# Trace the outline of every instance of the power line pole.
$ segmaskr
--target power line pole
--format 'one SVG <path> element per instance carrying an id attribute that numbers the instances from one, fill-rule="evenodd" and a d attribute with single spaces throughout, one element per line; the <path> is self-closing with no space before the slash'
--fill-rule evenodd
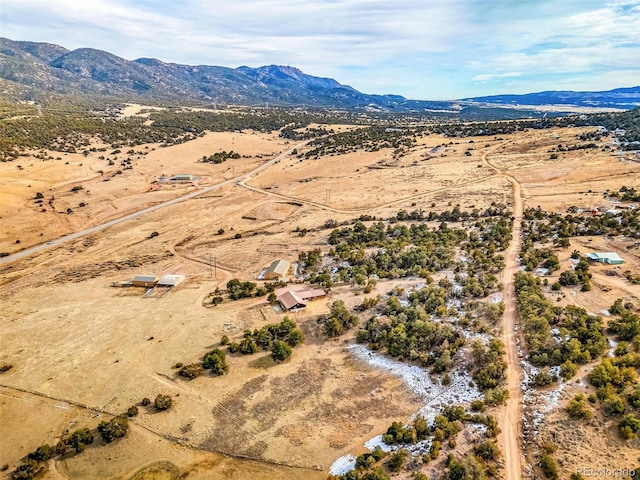
<path id="1" fill-rule="evenodd" d="M 212 263 L 211 259 L 212 257 L 210 252 L 209 254 L 209 262 L 210 278 L 212 278 Z"/>
<path id="2" fill-rule="evenodd" d="M 217 258 L 218 257 L 214 256 L 214 276 L 217 281 Z"/>

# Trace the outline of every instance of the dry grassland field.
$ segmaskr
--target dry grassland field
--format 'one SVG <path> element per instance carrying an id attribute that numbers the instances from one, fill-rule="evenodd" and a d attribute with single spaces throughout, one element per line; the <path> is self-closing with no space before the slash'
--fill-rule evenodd
<path id="1" fill-rule="evenodd" d="M 285 362 L 275 362 L 267 350 L 250 355 L 230 354 L 220 343 L 222 335 L 238 341 L 244 332 L 282 321 L 284 314 L 271 306 L 264 296 L 224 302 L 210 306 L 211 293 L 224 289 L 231 278 L 252 282 L 272 261 L 282 258 L 295 263 L 300 253 L 318 248 L 323 256 L 329 252 L 327 220 L 339 225 L 366 214 L 384 220 L 403 209 L 442 212 L 459 205 L 462 210 L 485 209 L 498 202 L 515 209 L 514 190 L 526 208 L 539 206 L 546 211 L 564 213 L 572 205 L 586 209 L 616 205 L 602 196 L 604 191 L 640 184 L 640 163 L 627 162 L 599 149 L 563 152 L 551 161 L 548 150 L 558 144 L 572 144 L 582 128 L 556 128 L 495 137 L 451 138 L 433 134 L 423 136 L 398 159 L 390 148 L 305 159 L 290 154 L 246 178 L 242 176 L 297 146 L 302 153 L 311 148 L 266 132 L 211 133 L 177 146 L 142 145 L 116 156 L 131 158 L 131 169 L 107 164 L 98 151 L 83 155 L 50 151 L 51 161 L 28 156 L 0 164 L 0 251 L 12 254 L 43 243 L 46 249 L 0 265 L 0 364 L 13 367 L 0 374 L 0 461 L 7 479 L 25 456 L 44 443 L 53 445 L 69 431 L 96 426 L 138 404 L 139 413 L 130 419 L 128 436 L 106 445 L 99 436 L 82 454 L 67 454 L 48 461 L 44 479 L 325 479 L 337 458 L 365 453 L 365 443 L 385 431 L 393 421 L 407 423 L 428 401 L 389 368 L 377 367 L 353 350 L 357 328 L 335 339 L 325 337 L 317 317 L 328 314 L 332 303 L 341 299 L 350 310 L 363 301 L 362 286 L 336 281 L 328 296 L 288 315 L 304 332 L 305 340 Z M 553 441 L 560 478 L 567 478 L 581 465 L 638 466 L 638 441 L 622 441 L 614 423 L 597 412 L 588 423 L 569 420 L 563 408 L 576 393 L 590 391 L 586 375 L 598 362 L 593 360 L 554 394 L 557 384 L 542 390 L 546 419 L 522 444 L 522 478 L 542 477 L 537 463 L 542 443 Z M 572 238 L 570 246 L 556 250 L 563 270 L 570 267 L 570 252 L 615 251 L 626 260 L 611 277 L 605 264 L 591 267 L 593 289 L 586 293 L 575 287 L 547 293 L 556 305 L 574 304 L 600 316 L 619 297 L 640 307 L 640 287 L 625 280 L 624 271 L 640 272 L 638 238 L 597 236 Z M 207 373 L 190 381 L 177 375 L 176 363 L 196 363 L 214 347 L 227 351 L 228 373 L 219 377 Z M 69 241 L 45 245 L 59 238 L 229 180 L 224 186 Z M 468 452 L 481 434 L 467 428 L 432 464 L 419 467 L 432 478 L 443 478 L 446 454 Z M 166 275 L 184 275 L 185 280 L 174 288 L 113 287 L 138 275 Z M 379 279 L 369 296 L 386 296 L 394 286 L 408 290 L 422 281 L 417 279 Z M 197 161 L 222 150 L 238 152 L 241 158 L 214 165 Z M 521 416 L 537 404 L 520 406 L 514 403 L 487 409 L 500 420 L 508 407 Z M 159 177 L 191 173 L 197 180 L 186 183 L 158 183 Z M 157 394 L 171 395 L 173 406 L 158 412 L 152 404 Z M 497 463 L 497 478 L 508 478 L 504 456 Z M 510 364 L 507 373 L 518 381 L 523 375 L 519 365 Z M 497 440 L 504 453 L 508 439 L 501 433 Z M 395 478 L 414 478 L 406 468 Z M 508 460 L 519 466 L 519 451 Z M 557 280 L 560 270 L 550 276 L 549 285 Z M 151 399 L 150 406 L 139 405 L 144 397 Z"/>

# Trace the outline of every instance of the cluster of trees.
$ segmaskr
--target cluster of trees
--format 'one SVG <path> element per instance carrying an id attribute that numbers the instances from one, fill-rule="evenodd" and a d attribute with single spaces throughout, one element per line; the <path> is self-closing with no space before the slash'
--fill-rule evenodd
<path id="1" fill-rule="evenodd" d="M 196 138 L 194 134 L 185 130 L 173 130 L 145 124 L 145 119 L 132 117 L 124 120 L 108 119 L 84 113 L 52 114 L 46 112 L 42 116 L 30 118 L 18 118 L 3 121 L 3 134 L 0 140 L 0 161 L 12 160 L 23 154 L 26 149 L 45 149 L 73 153 L 89 146 L 92 138 L 96 138 L 114 148 L 122 146 L 133 146 L 148 143 L 159 143 L 165 145 L 172 145 Z"/>
<path id="2" fill-rule="evenodd" d="M 248 330 L 244 332 L 242 340 L 230 342 L 229 338 L 225 336 L 222 337 L 221 344 L 228 345 L 229 350 L 232 354 L 238 352 L 248 355 L 255 353 L 260 349 L 271 351 L 272 357 L 275 361 L 282 361 L 289 357 L 292 352 L 292 348 L 304 342 L 304 334 L 294 321 L 293 321 L 286 315 L 281 322 L 277 324 L 270 324 L 266 325 L 260 329 L 256 329 L 252 332 Z"/>
<path id="3" fill-rule="evenodd" d="M 445 464 L 449 480 L 486 480 L 496 477 L 498 473 L 496 462 L 499 458 L 500 454 L 499 448 L 495 442 L 490 441 L 486 441 L 475 446 L 472 452 L 460 458 L 456 457 L 452 454 L 449 455 Z"/>
<path id="4" fill-rule="evenodd" d="M 326 266 L 320 270 L 316 268 L 320 262 L 320 253 L 318 249 L 300 254 L 299 259 L 310 272 L 307 276 L 308 281 L 330 288 L 335 281 L 365 285 L 365 294 L 371 290 L 370 277 L 391 279 L 413 276 L 429 277 L 432 273 L 450 268 L 462 274 L 455 279 L 462 285 L 461 297 L 485 297 L 499 284 L 495 274 L 504 267 L 504 259 L 500 253 L 508 246 L 511 236 L 511 219 L 507 217 L 504 205 L 494 204 L 483 213 L 484 218 L 476 219 L 469 234 L 462 228 L 451 228 L 443 221 L 436 229 L 424 224 L 401 225 L 394 216 L 387 224 L 379 220 L 368 226 L 363 222 L 375 220 L 375 217 L 362 217 L 353 221 L 353 226 L 332 229 L 327 241 L 332 247 L 327 254 L 336 264 L 334 271 Z M 418 211 L 405 214 L 411 218 L 427 220 L 423 212 Z M 459 262 L 454 261 L 459 248 L 464 253 Z"/>
<path id="5" fill-rule="evenodd" d="M 508 397 L 508 390 L 500 387 L 504 382 L 505 377 L 506 363 L 503 358 L 505 353 L 505 348 L 503 343 L 497 339 L 491 339 L 487 347 L 480 341 L 473 342 L 472 351 L 474 363 L 474 367 L 472 375 L 475 382 L 479 389 L 485 393 L 485 399 L 487 403 L 492 405 L 504 403 Z"/>
<path id="6" fill-rule="evenodd" d="M 637 371 L 640 366 L 640 338 L 639 334 L 640 322 L 640 317 L 630 310 L 634 307 L 618 298 L 610 308 L 610 312 L 620 316 L 609 321 L 609 330 L 621 340 L 615 350 L 615 356 L 611 358 L 604 358 L 601 363 L 590 371 L 588 375 L 589 383 L 596 388 L 596 395 L 591 395 L 587 398 L 581 394 L 575 396 L 566 406 L 566 410 L 571 418 L 580 419 L 589 419 L 592 415 L 588 402 L 594 405 L 598 403 L 605 416 L 618 418 L 618 428 L 622 439 L 631 439 L 636 438 L 640 429 L 640 387 L 637 383 Z M 631 345 L 627 344 L 624 340 L 631 341 Z"/>
<path id="7" fill-rule="evenodd" d="M 463 424 L 468 423 L 481 424 L 487 426 L 486 437 L 494 439 L 500 432 L 496 418 L 490 415 L 474 414 L 467 413 L 466 409 L 459 405 L 451 405 L 443 408 L 439 415 L 435 417 L 433 425 L 429 426 L 424 417 L 418 415 L 412 423 L 406 426 L 399 422 L 393 422 L 383 436 L 383 442 L 389 445 L 404 444 L 414 444 L 432 437 L 436 441 L 440 442 L 454 438 L 458 432 L 462 430 Z M 437 444 L 435 448 L 440 448 Z"/>
<path id="8" fill-rule="evenodd" d="M 47 444 L 40 445 L 34 452 L 30 452 L 12 474 L 13 480 L 31 480 L 41 475 L 46 469 L 45 462 L 53 458 L 73 452 L 77 454 L 83 452 L 87 446 L 94 442 L 95 435 L 95 431 L 85 428 L 80 428 L 65 436 L 54 446 Z M 121 415 L 115 417 L 108 421 L 101 421 L 96 430 L 101 436 L 105 443 L 110 443 L 125 436 L 129 429 L 126 415 Z"/>
<path id="9" fill-rule="evenodd" d="M 594 368 L 588 375 L 589 382 L 597 388 L 597 396 L 600 401 L 603 412 L 607 415 L 621 415 L 632 410 L 637 410 L 637 401 L 638 391 L 633 389 L 637 375 L 636 370 L 640 365 L 640 354 L 627 354 L 619 357 L 604 359 L 601 364 Z"/>
<path id="10" fill-rule="evenodd" d="M 584 364 L 601 355 L 608 345 L 604 332 L 602 320 L 599 316 L 589 315 L 584 309 L 571 305 L 564 307 L 555 306 L 544 296 L 540 284 L 540 280 L 528 273 L 518 272 L 515 281 L 518 308 L 524 322 L 524 335 L 531 361 L 536 367 L 559 366 L 561 375 L 566 378 L 571 378 L 577 370 L 577 364 Z M 559 335 L 552 335 L 552 326 L 559 330 Z"/>
<path id="11" fill-rule="evenodd" d="M 434 133 L 446 135 L 452 137 L 489 136 L 504 135 L 532 129 L 545 129 L 561 127 L 588 126 L 601 126 L 610 132 L 622 128 L 626 133 L 616 135 L 623 149 L 631 150 L 638 147 L 633 142 L 640 142 L 640 108 L 629 111 L 623 112 L 582 115 L 578 116 L 574 115 L 558 117 L 550 117 L 528 120 L 520 120 L 489 122 L 475 122 L 466 124 L 452 123 L 442 123 L 430 126 L 429 130 Z M 597 135 L 606 135 L 606 133 Z"/>
<path id="12" fill-rule="evenodd" d="M 362 123 L 355 114 L 331 111 L 303 112 L 290 109 L 250 110 L 222 112 L 195 111 L 172 108 L 161 111 L 151 111 L 148 119 L 140 117 L 131 117 L 124 119 L 109 118 L 80 111 L 72 112 L 68 106 L 62 106 L 66 113 L 59 112 L 51 113 L 46 110 L 42 116 L 12 118 L 3 120 L 3 134 L 0 139 L 0 162 L 15 159 L 27 149 L 44 149 L 74 153 L 90 145 L 91 139 L 96 138 L 114 148 L 152 143 L 159 143 L 162 147 L 186 142 L 201 136 L 208 130 L 217 132 L 251 130 L 263 132 L 271 132 L 293 125 L 299 128 L 315 123 L 348 122 L 352 124 Z M 309 130 L 308 134 L 323 134 L 324 130 L 321 126 L 317 131 Z"/>
<path id="13" fill-rule="evenodd" d="M 202 157 L 201 162 L 208 163 L 220 164 L 224 162 L 229 159 L 237 159 L 242 158 L 240 154 L 232 150 L 228 152 L 226 151 L 217 152 L 207 157 L 206 155 Z"/>
<path id="14" fill-rule="evenodd" d="M 497 472 L 495 463 L 501 455 L 500 449 L 492 438 L 496 437 L 499 432 L 496 418 L 489 416 L 468 414 L 463 406 L 446 406 L 434 420 L 430 426 L 424 417 L 418 415 L 411 424 L 406 426 L 399 422 L 393 422 L 383 436 L 383 441 L 388 445 L 408 445 L 431 439 L 429 450 L 421 459 L 423 464 L 428 464 L 439 456 L 445 441 L 450 448 L 456 447 L 455 436 L 464 428 L 463 423 L 479 423 L 487 426 L 487 440 L 474 445 L 473 453 L 463 459 L 456 459 L 450 454 L 446 462 L 450 474 L 449 478 L 460 479 L 474 478 L 483 479 L 495 476 Z M 400 472 L 409 459 L 415 460 L 405 448 L 399 448 L 387 455 L 378 445 L 372 452 L 360 455 L 356 460 L 356 468 L 345 475 L 329 477 L 330 480 L 370 480 L 389 479 L 388 474 L 378 465 L 383 458 L 389 458 L 384 465 L 388 471 L 395 473 Z M 427 480 L 426 475 L 416 471 L 412 477 L 416 480 Z M 474 477 L 474 471 L 482 475 Z M 470 465 L 479 467 L 469 469 Z"/>
<path id="15" fill-rule="evenodd" d="M 588 420 L 592 417 L 592 413 L 587 403 L 586 397 L 582 394 L 578 394 L 568 403 L 565 409 L 570 417 L 576 419 L 584 419 Z"/>
<path id="16" fill-rule="evenodd" d="M 318 127 L 307 127 L 301 122 L 296 122 L 295 124 L 287 126 L 281 129 L 280 136 L 287 139 L 298 141 L 321 137 L 335 133 L 334 129 L 328 129 L 322 126 Z"/>
<path id="17" fill-rule="evenodd" d="M 128 417 L 132 417 L 138 414 L 138 405 L 132 405 L 125 414 L 115 416 L 109 420 L 101 421 L 95 430 L 87 428 L 80 428 L 70 433 L 66 433 L 55 446 L 43 444 L 33 452 L 29 453 L 12 474 L 13 480 L 31 480 L 41 475 L 46 469 L 45 462 L 50 459 L 73 453 L 77 454 L 81 453 L 95 441 L 96 433 L 100 435 L 105 443 L 110 443 L 127 435 L 129 428 Z M 158 393 L 153 404 L 157 410 L 167 410 L 172 404 L 172 396 Z M 146 406 L 151 405 L 151 399 L 144 397 L 140 404 Z"/>
<path id="18" fill-rule="evenodd" d="M 543 449 L 543 453 L 540 458 L 539 462 L 539 466 L 543 473 L 545 477 L 551 480 L 558 480 L 559 476 L 556 462 L 552 455 L 556 451 L 557 447 L 554 445 L 546 445 Z"/>
<path id="19" fill-rule="evenodd" d="M 630 342 L 636 351 L 640 351 L 640 315 L 633 311 L 633 305 L 629 303 L 624 304 L 622 299 L 617 299 L 609 309 L 609 313 L 617 317 L 611 320 L 608 325 L 609 331 L 615 335 L 620 342 Z"/>
<path id="20" fill-rule="evenodd" d="M 637 188 L 631 187 L 622 186 L 618 192 L 607 192 L 607 196 L 618 199 L 622 201 L 633 202 L 640 202 L 640 187 Z"/>
<path id="21" fill-rule="evenodd" d="M 269 110 L 259 109 L 244 109 L 239 112 L 228 111 L 224 112 L 172 110 L 158 111 L 151 114 L 149 118 L 153 121 L 155 127 L 169 130 L 173 132 L 191 132 L 198 134 L 205 131 L 224 132 L 239 132 L 245 130 L 252 130 L 266 133 L 270 133 L 292 125 L 301 128 L 313 123 L 326 124 L 336 121 L 349 121 L 352 125 L 355 120 L 354 116 L 347 113 L 319 111 L 313 112 L 305 112 L 281 108 L 274 108 Z"/>
<path id="22" fill-rule="evenodd" d="M 115 417 L 108 421 L 103 421 L 98 425 L 97 429 L 105 442 L 110 443 L 117 439 L 125 436 L 129 430 L 127 416 L 122 415 Z"/>
<path id="23" fill-rule="evenodd" d="M 185 365 L 181 363 L 175 364 L 178 369 L 178 375 L 190 379 L 196 378 L 202 375 L 205 370 L 210 370 L 211 373 L 215 375 L 223 375 L 228 372 L 229 368 L 226 359 L 225 353 L 221 350 L 216 348 L 210 351 L 204 355 L 202 360 L 203 361 Z M 156 398 L 156 407 L 158 402 Z"/>
<path id="24" fill-rule="evenodd" d="M 500 203 L 492 202 L 491 206 L 483 211 L 475 207 L 471 211 L 461 210 L 459 205 L 454 206 L 451 210 L 446 210 L 442 212 L 438 213 L 434 211 L 429 211 L 426 215 L 424 210 L 420 209 L 409 212 L 405 210 L 401 210 L 393 217 L 389 220 L 406 221 L 410 220 L 419 221 L 438 221 L 455 222 L 473 220 L 483 217 L 503 216 L 508 218 L 512 215 L 505 205 Z"/>
<path id="25" fill-rule="evenodd" d="M 253 293 L 256 290 L 257 284 L 253 282 L 245 281 L 244 282 L 238 279 L 234 278 L 229 281 L 226 286 L 227 291 L 230 299 L 233 300 L 237 300 L 243 298 L 253 297 L 254 296 L 261 296 L 265 294 L 265 292 L 259 291 L 260 295 L 258 295 L 258 292 Z"/>
<path id="26" fill-rule="evenodd" d="M 353 275 L 361 273 L 366 276 L 373 275 L 383 278 L 398 278 L 406 276 L 424 276 L 430 272 L 437 271 L 451 266 L 454 258 L 454 248 L 461 240 L 463 233 L 457 231 L 445 232 L 434 232 L 425 225 L 413 225 L 409 227 L 402 225 L 393 225 L 385 226 L 383 222 L 374 223 L 368 229 L 364 223 L 358 222 L 352 227 L 332 231 L 327 242 L 334 246 L 328 253 L 343 265 L 347 263 L 349 267 L 344 267 L 347 281 Z M 373 247 L 377 249 L 369 255 L 364 250 Z M 415 248 L 405 248 L 413 245 Z"/>
<path id="27" fill-rule="evenodd" d="M 357 466 L 356 469 L 350 471 L 345 474 L 334 476 L 330 475 L 327 480 L 390 480 L 389 476 L 380 466 L 367 467 Z"/>
<path id="28" fill-rule="evenodd" d="M 581 257 L 574 269 L 568 270 L 561 272 L 558 281 L 552 285 L 552 290 L 560 290 L 562 286 L 571 286 L 582 285 L 582 291 L 591 291 L 591 281 L 592 275 L 589 271 L 589 263 L 586 257 Z"/>
<path id="29" fill-rule="evenodd" d="M 583 215 L 550 213 L 538 208 L 529 208 L 524 211 L 523 222 L 523 238 L 521 258 L 533 248 L 536 242 L 541 243 L 551 242 L 562 247 L 568 246 L 570 237 L 581 236 L 614 235 L 623 235 L 635 238 L 640 238 L 640 220 L 636 212 L 632 210 L 624 210 L 615 215 Z M 572 211 L 577 209 L 571 207 Z"/>
<path id="30" fill-rule="evenodd" d="M 567 146 L 560 144 L 554 149 L 548 150 L 551 152 L 555 151 L 560 152 L 573 151 L 578 150 L 591 149 L 595 149 L 599 146 L 595 143 L 591 142 L 589 143 L 567 145 Z"/>
<path id="31" fill-rule="evenodd" d="M 341 335 L 346 331 L 359 324 L 359 319 L 357 315 L 351 313 L 346 307 L 342 300 L 335 300 L 331 306 L 329 315 L 322 319 L 324 323 L 323 330 L 324 334 L 329 337 L 336 337 Z"/>
<path id="32" fill-rule="evenodd" d="M 219 349 L 214 349 L 204 355 L 202 362 L 203 368 L 210 370 L 212 374 L 218 375 L 222 375 L 228 372 L 229 367 L 226 361 L 226 356 L 224 352 Z"/>
<path id="33" fill-rule="evenodd" d="M 390 129 L 383 126 L 370 126 L 323 136 L 310 142 L 311 150 L 299 155 L 302 159 L 317 158 L 327 155 L 339 155 L 363 150 L 367 152 L 374 152 L 386 148 L 395 149 L 395 153 L 399 153 L 415 145 L 417 141 L 416 135 L 425 129 L 421 128 Z"/>
<path id="34" fill-rule="evenodd" d="M 226 289 L 230 300 L 238 300 L 244 298 L 259 297 L 271 294 L 278 288 L 286 286 L 286 282 L 282 280 L 267 282 L 262 286 L 258 286 L 257 283 L 249 281 L 242 281 L 236 278 L 234 278 L 227 282 Z M 223 298 L 215 291 L 211 299 L 212 304 L 216 305 L 222 302 Z M 267 299 L 272 302 L 275 302 L 276 298 L 274 294 Z"/>
<path id="35" fill-rule="evenodd" d="M 453 358 L 465 342 L 461 334 L 450 324 L 433 320 L 430 315 L 446 316 L 449 312 L 446 306 L 447 293 L 444 288 L 428 284 L 420 290 L 412 292 L 409 296 L 410 305 L 403 306 L 396 295 L 391 296 L 384 307 L 385 319 L 375 316 L 366 321 L 357 336 L 358 341 L 367 344 L 371 349 L 384 351 L 391 356 L 418 363 L 431 368 L 434 373 L 444 373 L 453 367 Z"/>

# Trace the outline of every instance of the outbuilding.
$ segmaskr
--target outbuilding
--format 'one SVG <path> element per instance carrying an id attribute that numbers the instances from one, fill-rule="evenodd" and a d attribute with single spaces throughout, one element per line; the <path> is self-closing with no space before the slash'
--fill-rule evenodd
<path id="1" fill-rule="evenodd" d="M 182 275 L 178 275 L 168 274 L 161 277 L 157 283 L 158 286 L 167 287 L 174 287 L 183 281 L 185 277 Z"/>
<path id="2" fill-rule="evenodd" d="M 591 252 L 586 255 L 589 261 L 608 264 L 613 265 L 619 265 L 624 263 L 624 260 L 615 252 Z"/>
<path id="3" fill-rule="evenodd" d="M 178 174 L 173 176 L 170 180 L 177 182 L 189 182 L 193 181 L 193 175 L 189 174 Z"/>
<path id="4" fill-rule="evenodd" d="M 140 275 L 133 278 L 132 282 L 132 286 L 137 287 L 143 287 L 150 288 L 155 286 L 159 282 L 155 276 L 150 276 Z"/>
<path id="5" fill-rule="evenodd" d="M 288 261 L 281 259 L 273 261 L 270 266 L 264 271 L 263 278 L 266 280 L 276 280 L 291 276 L 292 272 L 291 264 Z"/>

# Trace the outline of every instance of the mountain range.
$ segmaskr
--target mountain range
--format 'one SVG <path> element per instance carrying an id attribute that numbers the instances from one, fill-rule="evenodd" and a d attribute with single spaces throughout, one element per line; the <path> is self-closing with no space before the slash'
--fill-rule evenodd
<path id="1" fill-rule="evenodd" d="M 369 95 L 329 78 L 310 76 L 293 67 L 272 65 L 253 68 L 244 66 L 237 68 L 201 65 L 195 66 L 167 63 L 151 58 L 142 58 L 130 61 L 104 51 L 88 48 L 69 50 L 55 44 L 12 40 L 0 37 L 0 91 L 4 97 L 16 100 L 35 100 L 41 102 L 51 95 L 80 95 L 110 97 L 121 100 L 138 101 L 149 100 L 248 105 L 267 104 L 289 106 L 307 106 L 349 108 L 370 108 L 385 111 L 443 111 L 455 114 L 463 110 L 492 107 L 507 111 L 515 105 L 530 105 L 554 104 L 631 109 L 640 105 L 640 87 L 623 88 L 604 92 L 546 92 L 524 95 L 503 95 L 447 101 L 410 100 L 398 95 Z"/>

